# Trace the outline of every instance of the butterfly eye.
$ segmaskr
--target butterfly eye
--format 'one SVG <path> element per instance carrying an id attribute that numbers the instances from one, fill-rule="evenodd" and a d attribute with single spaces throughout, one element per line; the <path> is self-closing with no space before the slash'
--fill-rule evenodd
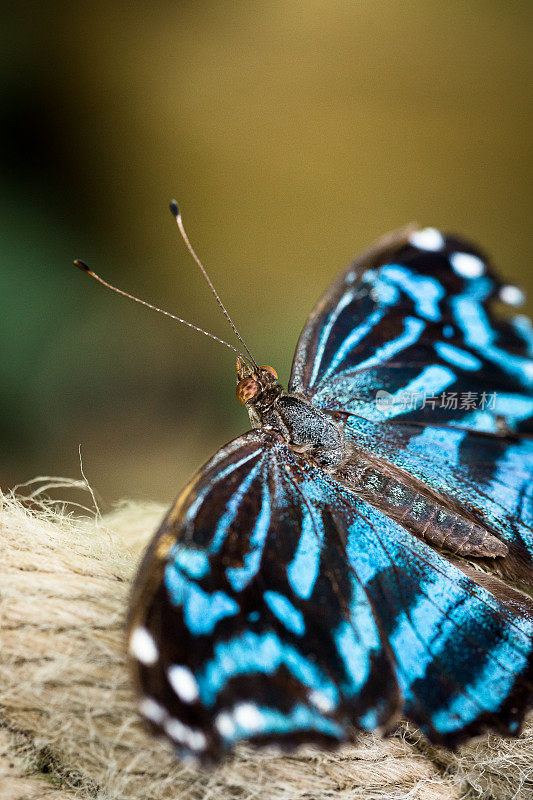
<path id="1" fill-rule="evenodd" d="M 238 382 L 236 390 L 237 399 L 244 405 L 258 395 L 261 389 L 260 383 L 252 377 L 247 377 Z"/>
<path id="2" fill-rule="evenodd" d="M 278 379 L 278 375 L 276 371 L 273 367 L 265 365 L 260 367 L 260 370 L 268 372 L 276 380 Z"/>

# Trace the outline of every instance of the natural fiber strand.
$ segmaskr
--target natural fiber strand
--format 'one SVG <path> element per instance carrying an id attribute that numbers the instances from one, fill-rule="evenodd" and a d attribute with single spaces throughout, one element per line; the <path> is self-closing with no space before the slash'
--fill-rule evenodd
<path id="1" fill-rule="evenodd" d="M 205 771 L 175 762 L 167 744 L 150 738 L 139 721 L 124 662 L 123 625 L 130 583 L 138 557 L 164 511 L 163 507 L 129 502 L 102 519 L 90 512 L 75 516 L 66 505 L 43 503 L 38 485 L 33 485 L 31 507 L 10 495 L 0 496 L 0 797 L 16 800 L 86 798 L 101 800 L 325 800 L 504 800 L 533 798 L 533 720 L 519 739 L 506 741 L 492 734 L 478 739 L 453 754 L 430 746 L 413 726 L 405 724 L 398 733 L 385 741 L 374 735 L 361 735 L 355 743 L 330 754 L 308 748 L 288 756 L 241 747 L 234 757 L 215 770 Z M 57 488 L 60 482 L 47 481 L 48 487 Z"/>

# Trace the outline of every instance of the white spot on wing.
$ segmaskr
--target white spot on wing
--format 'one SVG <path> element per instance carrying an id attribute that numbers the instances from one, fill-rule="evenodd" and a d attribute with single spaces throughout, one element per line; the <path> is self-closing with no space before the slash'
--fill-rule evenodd
<path id="1" fill-rule="evenodd" d="M 156 724 L 161 724 L 167 714 L 166 710 L 152 698 L 148 697 L 145 697 L 140 700 L 138 708 L 141 715 Z"/>
<path id="2" fill-rule="evenodd" d="M 251 703 L 241 703 L 234 708 L 234 718 L 238 725 L 243 728 L 249 730 L 256 730 L 261 728 L 263 724 L 263 718 L 257 707 Z"/>
<path id="3" fill-rule="evenodd" d="M 525 300 L 525 294 L 519 287 L 511 285 L 505 285 L 500 288 L 499 296 L 502 302 L 514 306 L 520 306 Z"/>
<path id="4" fill-rule="evenodd" d="M 156 644 L 153 638 L 146 628 L 142 627 L 138 627 L 133 632 L 130 638 L 129 645 L 129 651 L 137 660 L 146 665 L 152 665 L 159 659 L 159 652 Z"/>
<path id="5" fill-rule="evenodd" d="M 477 278 L 484 274 L 485 270 L 485 265 L 479 257 L 468 253 L 460 252 L 455 252 L 450 257 L 450 262 L 453 269 L 456 273 L 462 277 L 469 278 Z"/>
<path id="6" fill-rule="evenodd" d="M 329 698 L 321 692 L 314 690 L 309 695 L 309 701 L 319 710 L 324 713 L 330 712 L 334 708 L 333 704 Z"/>
<path id="7" fill-rule="evenodd" d="M 185 725 L 179 720 L 175 718 L 169 718 L 165 724 L 165 731 L 170 738 L 187 746 L 193 750 L 201 750 L 205 749 L 207 742 L 205 735 L 199 730 L 191 728 Z"/>
<path id="8" fill-rule="evenodd" d="M 207 745 L 207 741 L 205 736 L 200 730 L 196 730 L 191 733 L 189 738 L 189 742 L 191 749 L 198 750 L 205 749 Z"/>
<path id="9" fill-rule="evenodd" d="M 172 665 L 167 672 L 169 681 L 179 698 L 184 702 L 191 703 L 197 700 L 199 696 L 198 685 L 193 673 L 188 668 L 178 665 Z"/>
<path id="10" fill-rule="evenodd" d="M 231 738 L 235 732 L 235 724 L 233 718 L 231 714 L 226 712 L 221 712 L 216 718 L 215 725 L 221 735 L 227 738 Z"/>
<path id="11" fill-rule="evenodd" d="M 430 251 L 437 251 L 443 249 L 445 245 L 445 240 L 439 230 L 429 227 L 415 232 L 409 237 L 409 241 L 411 244 L 419 249 Z"/>

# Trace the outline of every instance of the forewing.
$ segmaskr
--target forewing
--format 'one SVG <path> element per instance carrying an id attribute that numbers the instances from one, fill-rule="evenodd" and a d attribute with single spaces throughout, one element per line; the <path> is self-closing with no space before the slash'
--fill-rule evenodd
<path id="1" fill-rule="evenodd" d="M 333 745 L 347 738 L 353 725 L 368 727 L 386 724 L 398 714 L 400 699 L 388 646 L 383 644 L 367 595 L 348 567 L 331 509 L 335 498 L 305 497 L 294 476 L 295 460 L 286 446 L 262 431 L 245 435 L 223 449 L 200 473 L 169 513 L 143 561 L 133 593 L 129 625 L 129 645 L 143 716 L 172 740 L 181 755 L 192 754 L 204 760 L 215 760 L 240 740 L 281 743 L 289 749 L 304 741 Z"/>
<path id="2" fill-rule="evenodd" d="M 468 242 L 427 229 L 406 228 L 383 239 L 361 257 L 334 282 L 311 315 L 301 335 L 295 355 L 289 389 L 309 396 L 317 406 L 353 412 L 376 422 L 395 420 L 449 424 L 488 433 L 533 432 L 533 365 L 532 358 L 533 336 L 529 320 L 521 315 L 505 320 L 495 316 L 495 302 L 517 303 L 522 297 L 519 289 L 501 284 L 484 254 Z"/>

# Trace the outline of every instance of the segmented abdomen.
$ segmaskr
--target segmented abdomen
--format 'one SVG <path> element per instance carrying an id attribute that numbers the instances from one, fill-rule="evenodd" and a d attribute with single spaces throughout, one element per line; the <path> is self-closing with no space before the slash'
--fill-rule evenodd
<path id="1" fill-rule="evenodd" d="M 507 546 L 496 537 L 480 526 L 443 505 L 432 497 L 371 466 L 360 466 L 352 476 L 351 482 L 366 500 L 382 510 L 414 534 L 426 540 L 431 544 L 461 556 L 488 557 L 503 557 L 507 555 Z"/>

